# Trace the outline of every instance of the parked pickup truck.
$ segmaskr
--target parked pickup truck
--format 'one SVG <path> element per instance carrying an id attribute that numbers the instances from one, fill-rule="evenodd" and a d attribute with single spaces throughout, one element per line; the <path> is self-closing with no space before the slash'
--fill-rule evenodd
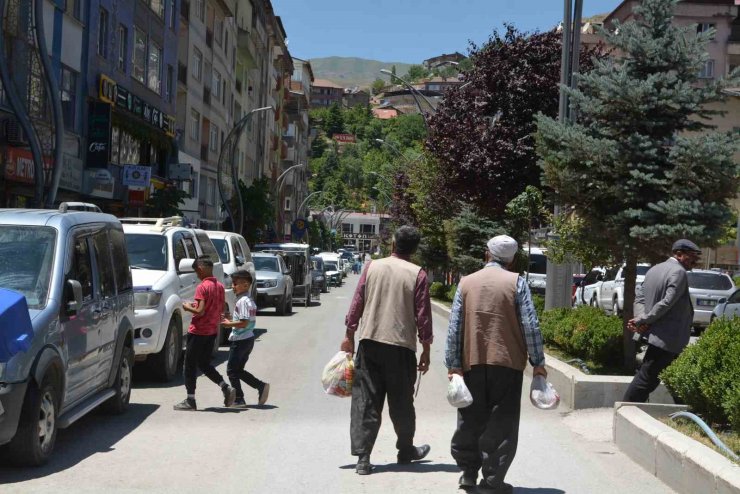
<path id="1" fill-rule="evenodd" d="M 625 265 L 619 267 L 615 267 L 607 270 L 602 283 L 595 288 L 593 293 L 596 299 L 596 306 L 608 313 L 619 315 L 624 307 L 624 277 Z M 637 264 L 636 283 L 641 284 L 644 280 L 645 275 L 651 266 L 648 264 Z"/>

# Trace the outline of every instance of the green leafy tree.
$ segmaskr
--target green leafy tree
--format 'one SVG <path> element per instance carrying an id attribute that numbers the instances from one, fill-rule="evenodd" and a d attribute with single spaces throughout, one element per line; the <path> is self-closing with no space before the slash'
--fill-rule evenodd
<path id="1" fill-rule="evenodd" d="M 415 82 L 425 78 L 429 76 L 429 71 L 425 67 L 421 65 L 411 65 L 408 69 L 408 71 L 405 78 L 410 82 Z"/>
<path id="2" fill-rule="evenodd" d="M 371 91 L 373 95 L 376 95 L 382 93 L 386 85 L 386 82 L 382 79 L 378 78 L 372 83 L 371 87 Z"/>
<path id="3" fill-rule="evenodd" d="M 578 90 L 568 90 L 577 121 L 561 123 L 546 115 L 538 115 L 536 139 L 546 182 L 560 203 L 572 205 L 586 232 L 591 232 L 588 241 L 611 253 L 612 257 L 626 261 L 624 320 L 625 367 L 634 367 L 634 345 L 625 324 L 633 315 L 636 265 L 641 257 L 666 254 L 675 238 L 688 237 L 704 245 L 714 244 L 733 215 L 728 201 L 737 195 L 738 168 L 732 157 L 736 147 L 733 136 L 716 132 L 698 133 L 708 126 L 702 121 L 718 113 L 707 109 L 706 105 L 723 99 L 722 88 L 732 81 L 699 82 L 698 75 L 708 57 L 706 49 L 713 32 L 697 34 L 695 26 L 674 26 L 672 12 L 678 0 L 645 0 L 635 11 L 636 19 L 624 24 L 616 23 L 612 32 L 601 31 L 606 43 L 620 53 L 620 57 L 597 61 L 594 70 L 578 77 Z"/>
<path id="4" fill-rule="evenodd" d="M 239 183 L 245 215 L 244 218 L 243 234 L 249 245 L 253 245 L 262 239 L 261 237 L 264 233 L 267 225 L 271 223 L 274 215 L 273 205 L 269 196 L 270 185 L 266 176 L 255 180 L 248 188 L 244 182 L 240 180 Z"/>
<path id="5" fill-rule="evenodd" d="M 341 106 L 335 102 L 330 107 L 325 115 L 323 126 L 323 128 L 327 136 L 331 138 L 334 134 L 343 133 L 344 131 L 344 117 Z"/>
<path id="6" fill-rule="evenodd" d="M 184 203 L 185 199 L 191 198 L 189 194 L 178 187 L 173 183 L 167 183 L 164 187 L 155 189 L 155 190 L 145 203 L 145 211 L 148 216 L 158 217 L 181 216 L 184 214 L 179 206 Z"/>
<path id="7" fill-rule="evenodd" d="M 481 268 L 484 264 L 484 256 L 487 241 L 493 236 L 506 233 L 501 225 L 484 217 L 468 204 L 462 206 L 459 214 L 444 223 L 447 234 L 447 249 L 452 267 L 463 275 L 469 274 Z"/>

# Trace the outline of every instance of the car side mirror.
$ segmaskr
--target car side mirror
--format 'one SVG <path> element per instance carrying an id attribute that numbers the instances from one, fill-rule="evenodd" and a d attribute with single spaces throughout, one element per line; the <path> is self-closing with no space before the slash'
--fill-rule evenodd
<path id="1" fill-rule="evenodd" d="M 599 274 L 598 276 L 597 274 L 596 281 L 604 281 L 604 276 L 603 274 Z"/>
<path id="2" fill-rule="evenodd" d="M 727 302 L 727 298 L 723 297 L 718 300 L 718 304 L 723 304 Z"/>
<path id="3" fill-rule="evenodd" d="M 196 259 L 187 258 L 183 258 L 185 259 L 181 259 L 178 265 L 178 272 L 183 273 L 187 273 L 194 272 L 193 264 L 195 260 Z"/>
<path id="4" fill-rule="evenodd" d="M 82 287 L 79 281 L 75 280 L 68 280 L 67 283 L 68 290 L 68 294 L 66 302 L 66 309 L 69 314 L 76 314 L 82 308 L 83 300 Z"/>
<path id="5" fill-rule="evenodd" d="M 236 256 L 235 258 L 236 264 L 237 266 L 241 266 L 244 265 L 245 261 L 245 259 L 241 256 Z"/>
<path id="6" fill-rule="evenodd" d="M 287 266 L 285 270 L 284 269 L 284 274 L 290 274 L 291 272 L 291 270 L 290 266 Z"/>

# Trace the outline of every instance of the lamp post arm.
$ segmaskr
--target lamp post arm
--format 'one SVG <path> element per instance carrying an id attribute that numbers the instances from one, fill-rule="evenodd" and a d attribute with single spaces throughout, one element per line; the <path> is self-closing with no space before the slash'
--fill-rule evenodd
<path id="1" fill-rule="evenodd" d="M 302 209 L 307 203 L 309 199 L 310 198 L 315 195 L 324 193 L 322 192 L 324 191 L 316 191 L 306 196 L 306 197 L 297 209 L 296 212 L 298 215 Z"/>
<path id="2" fill-rule="evenodd" d="M 381 69 L 381 72 L 390 76 L 396 79 L 402 83 L 412 94 L 414 98 L 418 108 L 423 117 L 426 124 L 426 118 L 421 107 L 419 100 L 416 95 L 420 95 L 433 111 L 436 111 L 436 108 L 426 96 L 415 88 L 407 81 L 399 76 L 386 69 Z"/>

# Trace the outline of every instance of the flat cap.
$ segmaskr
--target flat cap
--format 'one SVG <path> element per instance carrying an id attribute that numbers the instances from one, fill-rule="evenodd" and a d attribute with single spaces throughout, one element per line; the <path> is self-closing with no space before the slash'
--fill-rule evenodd
<path id="1" fill-rule="evenodd" d="M 698 253 L 701 253 L 701 249 L 693 242 L 687 239 L 680 239 L 673 243 L 672 250 L 673 252 L 678 251 L 690 251 Z"/>

